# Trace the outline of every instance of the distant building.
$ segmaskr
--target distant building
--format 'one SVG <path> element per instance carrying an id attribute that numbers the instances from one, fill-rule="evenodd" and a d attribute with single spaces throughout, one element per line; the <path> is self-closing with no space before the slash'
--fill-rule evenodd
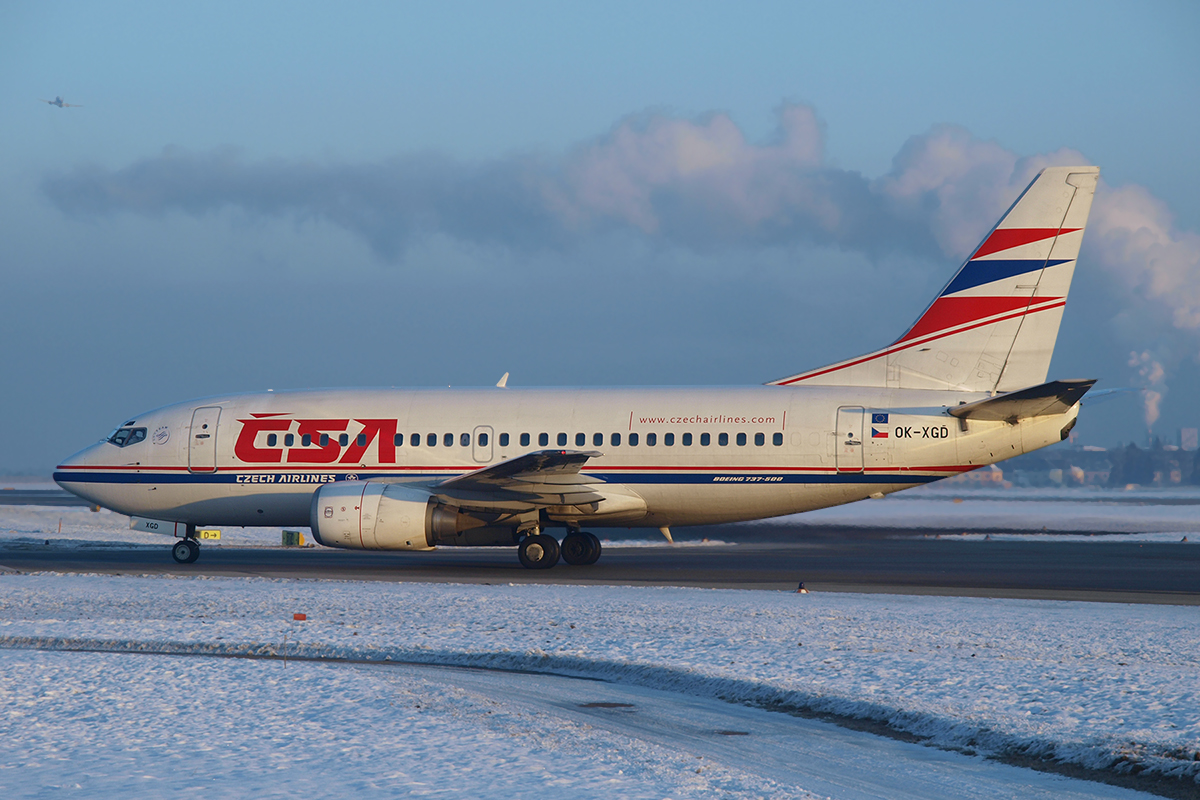
<path id="1" fill-rule="evenodd" d="M 942 483 L 958 483 L 981 487 L 1010 488 L 1012 484 L 1004 480 L 1004 472 L 997 466 L 993 464 L 945 479 Z"/>
<path id="2" fill-rule="evenodd" d="M 1181 450 L 1188 451 L 1197 451 L 1200 447 L 1200 435 L 1197 434 L 1200 429 L 1193 428 L 1181 428 L 1179 434 L 1179 445 Z"/>

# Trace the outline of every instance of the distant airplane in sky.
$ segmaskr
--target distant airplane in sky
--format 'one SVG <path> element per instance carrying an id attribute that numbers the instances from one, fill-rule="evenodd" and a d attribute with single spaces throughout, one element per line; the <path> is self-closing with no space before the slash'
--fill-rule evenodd
<path id="1" fill-rule="evenodd" d="M 41 99 L 41 102 L 45 102 L 51 105 L 62 108 L 75 107 L 82 107 L 82 104 L 74 104 L 66 103 L 61 96 L 57 96 L 53 101 Z"/>
<path id="2" fill-rule="evenodd" d="M 1038 449 L 1066 438 L 1075 424 L 1081 400 L 1095 380 L 1046 380 L 1099 172 L 1093 165 L 1044 168 L 907 332 L 880 350 L 752 387 L 512 389 L 504 379 L 487 389 L 343 389 L 225 395 L 167 406 L 129 419 L 106 439 L 68 458 L 53 475 L 56 483 L 91 502 L 135 517 L 140 530 L 176 533 L 173 558 L 187 564 L 199 557 L 197 526 L 309 526 L 317 543 L 331 547 L 377 550 L 430 550 L 438 546 L 513 546 L 526 568 L 593 564 L 601 554 L 600 540 L 582 527 L 658 526 L 669 540 L 671 526 L 720 524 L 790 514 L 891 494 Z M 860 302 L 869 287 L 859 287 L 842 301 L 845 332 L 871 311 Z M 545 531 L 565 528 L 562 541 Z"/>

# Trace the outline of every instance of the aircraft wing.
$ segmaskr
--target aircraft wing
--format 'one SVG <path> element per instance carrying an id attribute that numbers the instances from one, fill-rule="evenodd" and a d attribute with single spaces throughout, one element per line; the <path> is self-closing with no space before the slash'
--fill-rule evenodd
<path id="1" fill-rule="evenodd" d="M 543 450 L 533 452 L 436 483 L 429 488 L 438 496 L 453 500 L 467 507 L 540 506 L 568 506 L 598 503 L 606 498 L 590 485 L 601 482 L 597 477 L 580 475 L 580 468 L 591 458 L 602 454 L 596 451 Z"/>
<path id="2" fill-rule="evenodd" d="M 1021 419 L 1043 416 L 1050 416 L 1064 413 L 1078 402 L 1096 382 L 1096 380 L 1075 380 L 1054 381 L 947 409 L 950 415 L 962 419 L 973 419 L 1014 422 Z"/>

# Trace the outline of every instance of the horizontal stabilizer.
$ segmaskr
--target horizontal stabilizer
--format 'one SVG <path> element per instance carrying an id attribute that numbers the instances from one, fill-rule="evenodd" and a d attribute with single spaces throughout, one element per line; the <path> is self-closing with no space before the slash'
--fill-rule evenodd
<path id="1" fill-rule="evenodd" d="M 961 419 L 971 419 L 1016 422 L 1021 419 L 1062 414 L 1075 405 L 1097 381 L 1076 379 L 1050 382 L 994 397 L 988 398 L 948 409 L 949 414 Z"/>

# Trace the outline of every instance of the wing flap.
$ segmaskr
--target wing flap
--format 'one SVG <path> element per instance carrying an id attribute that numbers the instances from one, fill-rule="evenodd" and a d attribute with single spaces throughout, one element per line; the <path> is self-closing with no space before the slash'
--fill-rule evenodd
<path id="1" fill-rule="evenodd" d="M 465 506 L 497 508 L 567 506 L 587 505 L 601 502 L 606 496 L 595 490 L 594 484 L 603 483 L 599 478 L 581 475 L 579 469 L 591 458 L 602 454 L 596 451 L 544 450 L 530 453 L 445 480 L 433 486 L 432 491 L 437 495 Z"/>

